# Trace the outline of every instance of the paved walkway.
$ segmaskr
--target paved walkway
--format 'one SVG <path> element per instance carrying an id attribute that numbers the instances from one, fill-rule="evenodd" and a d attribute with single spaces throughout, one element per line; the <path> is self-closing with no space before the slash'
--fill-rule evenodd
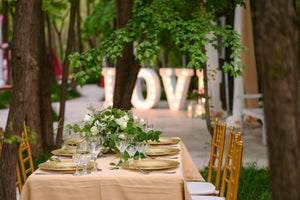
<path id="1" fill-rule="evenodd" d="M 210 152 L 210 144 L 211 138 L 206 128 L 206 124 L 205 120 L 188 118 L 186 110 L 175 112 L 169 110 L 168 105 L 166 101 L 161 101 L 156 108 L 149 110 L 141 110 L 133 109 L 133 114 L 145 118 L 154 123 L 154 129 L 163 131 L 163 136 L 175 136 L 180 137 L 185 144 L 192 157 L 192 158 L 198 169 L 202 169 L 208 165 Z M 77 122 L 83 119 L 85 114 L 90 113 L 87 109 L 88 106 L 93 106 L 97 108 L 101 108 L 104 94 L 104 90 L 96 85 L 87 85 L 82 88 L 78 88 L 78 89 L 82 95 L 82 97 L 67 101 L 66 106 L 66 115 L 65 124 Z M 257 162 L 258 167 L 263 167 L 268 166 L 267 153 L 267 148 L 262 143 L 262 126 L 257 127 L 246 127 L 242 135 L 242 139 L 245 145 L 243 157 L 244 166 L 246 163 Z M 4 128 L 8 112 L 8 109 L 0 110 L 0 126 Z M 59 103 L 53 103 L 54 109 L 58 111 L 59 107 Z M 225 121 L 225 119 L 221 119 L 221 121 Z M 53 127 L 57 127 L 56 123 Z M 227 133 L 230 132 L 228 128 Z"/>

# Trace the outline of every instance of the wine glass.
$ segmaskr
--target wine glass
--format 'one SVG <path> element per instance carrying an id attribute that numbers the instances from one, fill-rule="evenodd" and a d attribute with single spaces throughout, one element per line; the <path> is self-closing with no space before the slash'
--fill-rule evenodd
<path id="1" fill-rule="evenodd" d="M 87 154 L 81 154 L 81 158 L 80 161 L 83 167 L 83 170 L 81 174 L 84 175 L 88 174 L 91 172 L 87 172 L 87 168 L 88 162 L 89 162 L 91 158 L 91 154 L 85 153 Z"/>
<path id="2" fill-rule="evenodd" d="M 76 167 L 76 170 L 74 174 L 72 175 L 77 176 L 81 176 L 81 174 L 78 170 L 78 167 L 80 163 L 81 159 L 81 154 L 79 153 L 74 153 L 72 156 L 74 163 Z"/>
<path id="3" fill-rule="evenodd" d="M 144 146 L 145 146 L 144 142 L 138 142 L 137 145 L 137 150 L 139 153 L 139 162 L 141 159 L 141 152 L 145 151 L 144 150 Z"/>
<path id="4" fill-rule="evenodd" d="M 119 150 L 121 154 L 120 157 L 120 162 L 122 162 L 122 159 L 124 155 L 124 153 L 129 143 L 128 138 L 125 134 L 121 133 L 122 134 L 117 134 L 115 138 L 115 144 L 116 146 Z"/>
<path id="5" fill-rule="evenodd" d="M 143 130 L 144 131 L 146 131 L 147 123 L 147 119 L 145 118 L 141 118 L 139 123 Z"/>
<path id="6" fill-rule="evenodd" d="M 101 150 L 103 142 L 103 138 L 101 137 L 97 137 L 92 140 L 91 140 L 89 145 L 90 149 L 91 157 L 93 161 L 94 159 L 94 166 L 92 170 L 91 171 L 95 172 L 99 171 L 98 170 L 96 166 L 96 163 L 97 157 Z"/>
<path id="7" fill-rule="evenodd" d="M 149 122 L 148 122 L 146 126 L 147 130 L 147 132 L 151 130 L 153 130 L 153 123 Z"/>
<path id="8" fill-rule="evenodd" d="M 129 165 L 130 167 L 133 162 L 134 158 L 133 157 L 137 151 L 137 146 L 134 144 L 132 143 L 128 145 L 126 150 L 130 157 L 131 161 L 130 160 Z"/>

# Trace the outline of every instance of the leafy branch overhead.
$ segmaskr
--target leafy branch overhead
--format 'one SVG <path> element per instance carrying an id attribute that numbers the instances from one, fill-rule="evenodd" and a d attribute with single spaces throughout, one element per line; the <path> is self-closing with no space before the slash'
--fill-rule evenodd
<path id="1" fill-rule="evenodd" d="M 234 63 L 233 58 L 241 59 L 241 51 L 246 48 L 240 43 L 240 35 L 228 25 L 219 28 L 216 24 L 217 20 L 216 14 L 213 8 L 214 1 L 207 1 L 200 6 L 197 1 L 191 0 L 186 1 L 178 0 L 155 0 L 151 1 L 135 0 L 132 12 L 133 16 L 126 26 L 111 33 L 109 37 L 103 39 L 98 48 L 92 49 L 81 54 L 75 53 L 69 57 L 73 67 L 79 67 L 84 66 L 86 70 L 74 75 L 82 86 L 92 72 L 100 73 L 102 68 L 101 64 L 104 59 L 113 63 L 117 56 L 122 57 L 122 51 L 125 44 L 130 42 L 137 41 L 135 59 L 139 61 L 141 65 L 148 64 L 153 66 L 161 48 L 161 44 L 164 42 L 162 37 L 166 32 L 169 36 L 170 41 L 177 45 L 182 53 L 189 56 L 190 60 L 187 67 L 201 70 L 201 63 L 205 63 L 207 59 L 205 52 L 201 50 L 206 44 L 212 44 L 214 48 L 218 49 L 217 41 L 222 41 L 221 45 L 231 49 L 231 53 L 230 58 L 233 60 L 223 67 L 223 70 L 230 73 L 234 77 L 242 75 L 241 69 L 244 65 L 240 62 Z M 236 4 L 242 4 L 242 1 L 235 1 Z M 239 66 L 237 70 L 233 69 L 235 65 Z M 209 33 L 214 36 L 208 37 Z"/>

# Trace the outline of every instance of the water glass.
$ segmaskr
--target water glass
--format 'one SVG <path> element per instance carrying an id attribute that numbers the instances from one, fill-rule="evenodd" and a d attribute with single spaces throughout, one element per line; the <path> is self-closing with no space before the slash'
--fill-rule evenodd
<path id="1" fill-rule="evenodd" d="M 130 160 L 129 165 L 130 167 L 133 162 L 134 158 L 133 158 L 135 154 L 137 151 L 137 146 L 133 144 L 129 144 L 126 150 L 130 157 L 131 161 Z"/>
<path id="2" fill-rule="evenodd" d="M 81 173 L 79 173 L 78 168 L 79 165 L 81 160 L 81 154 L 77 153 L 75 153 L 75 155 L 74 153 L 72 157 L 74 162 L 74 163 L 76 167 L 76 170 L 74 174 L 72 175 L 77 176 L 81 176 Z"/>
<path id="3" fill-rule="evenodd" d="M 81 158 L 80 161 L 83 167 L 83 170 L 81 174 L 84 175 L 88 174 L 91 172 L 87 172 L 87 167 L 89 160 L 90 162 L 91 156 L 90 154 L 81 154 Z"/>
<path id="4" fill-rule="evenodd" d="M 124 133 L 123 136 L 124 134 L 124 138 L 119 136 L 121 136 L 121 134 L 117 134 L 115 140 L 115 144 L 116 146 L 119 150 L 121 154 L 120 157 L 120 162 L 121 162 L 125 151 L 129 143 L 128 138 Z"/>
<path id="5" fill-rule="evenodd" d="M 145 144 L 144 142 L 138 142 L 137 145 L 137 150 L 139 153 L 139 162 L 141 159 L 141 152 L 145 151 L 144 150 Z"/>

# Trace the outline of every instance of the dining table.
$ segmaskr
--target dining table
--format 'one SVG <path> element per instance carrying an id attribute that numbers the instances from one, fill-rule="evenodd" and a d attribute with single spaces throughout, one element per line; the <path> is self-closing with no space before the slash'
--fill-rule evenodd
<path id="1" fill-rule="evenodd" d="M 186 181 L 205 181 L 193 162 L 191 157 L 182 140 L 176 144 L 168 145 L 163 145 L 179 149 L 179 151 L 172 155 L 154 156 L 150 159 L 158 159 L 178 161 L 179 165 L 174 167 L 160 170 L 154 170 L 149 173 L 142 173 L 138 169 L 134 169 L 121 167 L 118 168 L 111 165 L 111 163 L 118 163 L 119 157 L 115 154 L 106 154 L 102 157 L 97 159 L 97 167 L 102 171 L 92 172 L 90 174 L 79 176 L 75 176 L 71 173 L 57 172 L 50 172 L 39 168 L 28 178 L 24 185 L 20 198 L 22 200 L 80 200 L 84 199 L 93 200 L 178 200 L 190 200 L 191 198 L 186 186 Z"/>

